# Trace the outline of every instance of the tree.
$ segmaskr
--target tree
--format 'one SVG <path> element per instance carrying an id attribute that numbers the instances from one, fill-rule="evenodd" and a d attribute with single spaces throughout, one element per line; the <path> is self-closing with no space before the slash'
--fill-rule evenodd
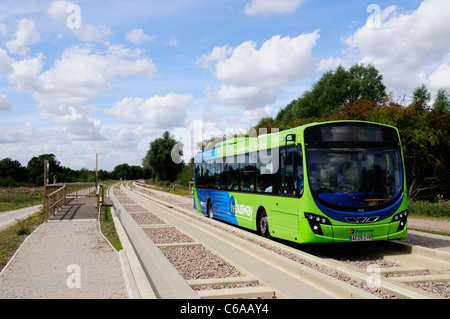
<path id="1" fill-rule="evenodd" d="M 6 158 L 0 161 L 0 185 L 5 186 L 14 186 L 19 183 L 26 181 L 26 169 L 17 161 L 10 158 Z"/>
<path id="2" fill-rule="evenodd" d="M 171 137 L 168 131 L 166 131 L 161 138 L 159 138 L 150 143 L 150 147 L 143 161 L 143 166 L 144 170 L 149 170 L 152 172 L 152 176 L 159 180 L 167 180 L 173 182 L 176 178 L 179 173 L 183 170 L 184 166 L 184 162 L 179 163 L 175 163 L 172 159 L 171 153 L 174 148 L 178 143 L 175 139 Z"/>
<path id="3" fill-rule="evenodd" d="M 314 84 L 311 90 L 307 91 L 300 97 L 290 103 L 277 114 L 275 121 L 286 124 L 296 119 L 312 117 L 321 117 L 333 115 L 341 111 L 345 106 L 358 100 L 364 99 L 381 104 L 386 94 L 386 88 L 382 81 L 383 77 L 373 65 L 366 66 L 361 64 L 353 65 L 347 72 L 341 65 L 334 71 L 329 71 L 323 74 L 319 81 Z"/>
<path id="4" fill-rule="evenodd" d="M 54 154 L 44 154 L 37 157 L 33 157 L 28 163 L 27 167 L 28 173 L 28 182 L 37 186 L 43 185 L 44 173 L 44 164 L 45 160 L 48 160 L 50 169 L 50 175 L 58 175 L 62 170 L 61 166 L 59 161 L 57 161 Z M 53 181 L 49 178 L 50 183 Z"/>
<path id="5" fill-rule="evenodd" d="M 349 96 L 348 103 L 351 103 L 358 100 L 362 99 L 366 99 L 370 101 L 374 101 L 380 104 L 386 95 L 386 88 L 382 81 L 383 77 L 376 68 L 372 65 L 365 66 L 358 64 L 351 67 L 348 72 L 350 80 Z"/>
<path id="6" fill-rule="evenodd" d="M 413 92 L 413 97 L 412 95 L 413 100 L 415 103 L 415 107 L 419 109 L 424 110 L 428 108 L 428 103 L 431 99 L 431 94 L 423 83 L 422 86 L 416 88 Z"/>
<path id="7" fill-rule="evenodd" d="M 131 166 L 128 164 L 124 163 L 116 166 L 111 174 L 112 178 L 119 179 L 124 179 L 133 180 L 141 178 L 145 177 L 144 176 L 144 172 L 141 166 Z"/>
<path id="8" fill-rule="evenodd" d="M 438 90 L 438 91 L 436 99 L 433 105 L 433 108 L 435 112 L 440 113 L 449 113 L 450 111 L 450 101 L 449 97 L 446 92 L 446 89 L 442 88 Z"/>
<path id="9" fill-rule="evenodd" d="M 275 120 L 271 117 L 264 117 L 266 118 L 262 118 L 257 125 L 260 126 L 269 125 L 273 123 L 274 121 Z"/>

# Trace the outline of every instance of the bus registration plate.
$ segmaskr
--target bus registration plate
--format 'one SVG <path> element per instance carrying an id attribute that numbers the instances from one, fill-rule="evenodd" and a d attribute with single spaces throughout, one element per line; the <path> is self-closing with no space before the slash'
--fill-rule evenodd
<path id="1" fill-rule="evenodd" d="M 350 236 L 350 241 L 371 241 L 372 239 L 372 235 L 364 235 L 360 236 Z"/>

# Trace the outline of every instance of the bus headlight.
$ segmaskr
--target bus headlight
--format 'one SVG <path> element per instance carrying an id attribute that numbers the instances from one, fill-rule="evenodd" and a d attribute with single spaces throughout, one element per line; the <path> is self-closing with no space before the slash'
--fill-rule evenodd
<path id="1" fill-rule="evenodd" d="M 318 215 L 310 213 L 305 212 L 304 215 L 306 219 L 307 219 L 312 230 L 315 234 L 319 235 L 323 235 L 323 231 L 322 230 L 321 225 L 331 225 L 331 223 L 328 218 Z"/>
<path id="2" fill-rule="evenodd" d="M 395 222 L 399 221 L 399 225 L 397 231 L 398 232 L 404 230 L 405 226 L 406 226 L 408 213 L 405 209 L 405 211 L 403 211 L 394 215 L 391 221 L 391 222 Z"/>

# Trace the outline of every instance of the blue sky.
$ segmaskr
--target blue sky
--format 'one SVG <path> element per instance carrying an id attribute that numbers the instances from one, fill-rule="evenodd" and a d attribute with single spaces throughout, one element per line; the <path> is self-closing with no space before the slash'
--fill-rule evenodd
<path id="1" fill-rule="evenodd" d="M 10 157 L 26 165 L 31 157 L 53 152 L 62 165 L 77 169 L 83 167 L 95 169 L 95 153 L 99 153 L 99 168 L 110 170 L 122 162 L 140 166 L 151 142 L 167 130 L 185 143 L 186 158 L 195 152 L 194 144 L 202 139 L 248 128 L 267 116 L 275 116 L 279 109 L 298 97 L 327 71 L 335 68 L 340 64 L 347 68 L 357 63 L 373 63 L 383 75 L 387 90 L 398 96 L 410 96 L 413 89 L 423 83 L 431 90 L 433 99 L 439 87 L 450 91 L 450 0 L 368 1 L 284 0 L 247 0 L 85 1 L 52 1 L 0 0 L 0 159 Z"/>

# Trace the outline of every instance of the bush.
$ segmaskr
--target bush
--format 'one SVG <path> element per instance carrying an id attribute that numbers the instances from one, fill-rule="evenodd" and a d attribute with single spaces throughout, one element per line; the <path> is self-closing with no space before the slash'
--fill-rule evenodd
<path id="1" fill-rule="evenodd" d="M 412 200 L 408 202 L 408 210 L 411 215 L 416 216 L 450 218 L 450 201 L 442 199 L 441 195 L 438 195 L 438 201 L 434 202 L 418 200 Z"/>
<path id="2" fill-rule="evenodd" d="M 191 165 L 184 167 L 184 168 L 177 176 L 177 178 L 174 184 L 177 184 L 188 187 L 189 186 L 189 182 L 192 181 L 194 173 L 193 165 Z"/>

